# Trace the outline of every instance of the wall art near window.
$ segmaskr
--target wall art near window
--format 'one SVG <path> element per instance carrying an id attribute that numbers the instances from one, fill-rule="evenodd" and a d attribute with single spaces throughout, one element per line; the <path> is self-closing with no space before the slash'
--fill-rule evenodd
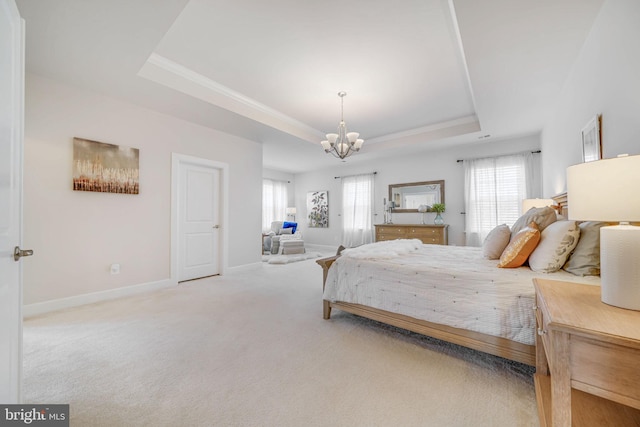
<path id="1" fill-rule="evenodd" d="M 588 162 L 602 159 L 601 137 L 601 115 L 597 115 L 588 122 L 588 123 L 582 130 L 583 156 L 583 161 Z"/>
<path id="2" fill-rule="evenodd" d="M 307 225 L 311 228 L 328 228 L 328 191 L 313 191 L 307 193 L 307 208 L 309 224 Z"/>
<path id="3" fill-rule="evenodd" d="M 74 137 L 73 144 L 73 190 L 78 191 L 104 192 L 128 194 L 139 194 L 139 149 L 93 141 Z"/>

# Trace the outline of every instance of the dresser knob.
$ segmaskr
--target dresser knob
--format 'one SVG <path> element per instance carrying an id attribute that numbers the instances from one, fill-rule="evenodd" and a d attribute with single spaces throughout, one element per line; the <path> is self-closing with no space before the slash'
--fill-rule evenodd
<path id="1" fill-rule="evenodd" d="M 537 331 L 538 335 L 542 336 L 546 334 L 547 332 L 547 331 L 541 328 L 538 328 Z"/>

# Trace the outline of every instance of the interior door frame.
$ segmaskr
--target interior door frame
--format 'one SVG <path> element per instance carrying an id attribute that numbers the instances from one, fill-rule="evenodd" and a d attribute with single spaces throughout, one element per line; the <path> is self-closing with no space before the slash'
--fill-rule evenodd
<path id="1" fill-rule="evenodd" d="M 176 153 L 172 153 L 172 170 L 171 179 L 172 183 L 171 196 L 171 279 L 173 283 L 177 285 L 178 281 L 179 243 L 179 233 L 178 208 L 180 187 L 179 184 L 181 167 L 183 164 L 196 165 L 220 170 L 220 217 L 220 235 L 218 251 L 217 250 L 220 275 L 224 275 L 227 269 L 228 259 L 227 251 L 228 245 L 229 168 L 228 164 L 222 162 Z"/>
<path id="2" fill-rule="evenodd" d="M 7 177 L 7 196 L 10 210 L 8 214 L 8 225 L 1 250 L 5 250 L 4 244 L 8 242 L 11 248 L 8 253 L 2 253 L 3 265 L 10 265 L 9 276 L 0 278 L 8 288 L 7 297 L 3 302 L 1 309 L 8 310 L 8 324 L 2 324 L 3 336 L 8 338 L 8 342 L 0 342 L 0 345 L 9 347 L 7 353 L 3 353 L 0 363 L 8 364 L 8 372 L 3 368 L 1 381 L 0 404 L 17 404 L 23 401 L 23 385 L 22 381 L 23 363 L 23 278 L 22 261 L 15 263 L 12 250 L 14 245 L 21 246 L 23 237 L 23 182 L 25 70 L 25 25 L 14 0 L 0 0 L 0 7 L 4 18 L 8 19 L 10 27 L 3 30 L 11 35 L 7 44 L 11 50 L 9 64 L 3 64 L 4 69 L 10 69 L 7 76 L 1 76 L 11 82 L 10 91 L 2 101 L 11 104 L 8 119 L 10 139 L 0 143 L 12 146 L 11 155 L 12 169 Z M 7 372 L 10 378 L 4 377 Z"/>

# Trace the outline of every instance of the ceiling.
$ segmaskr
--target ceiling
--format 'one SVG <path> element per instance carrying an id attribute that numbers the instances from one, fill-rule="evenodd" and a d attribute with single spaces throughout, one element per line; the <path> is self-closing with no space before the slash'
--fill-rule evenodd
<path id="1" fill-rule="evenodd" d="M 26 24 L 26 71 L 113 96 L 171 115 L 262 143 L 265 167 L 293 173 L 334 166 L 341 161 L 323 153 L 319 143 L 326 133 L 335 132 L 340 118 L 340 91 L 346 91 L 343 114 L 349 131 L 359 131 L 366 144 L 360 153 L 346 160 L 352 164 L 400 152 L 407 153 L 540 133 L 604 0 L 402 0 L 325 0 L 312 2 L 240 0 L 16 0 Z"/>

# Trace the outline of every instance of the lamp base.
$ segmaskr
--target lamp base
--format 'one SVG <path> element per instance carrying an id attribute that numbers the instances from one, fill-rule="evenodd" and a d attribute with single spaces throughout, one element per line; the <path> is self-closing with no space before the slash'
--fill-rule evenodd
<path id="1" fill-rule="evenodd" d="M 618 307 L 634 310 L 640 310 L 640 227 L 627 224 L 622 225 L 602 227 L 600 231 L 601 279 L 601 298 L 604 303 Z"/>

